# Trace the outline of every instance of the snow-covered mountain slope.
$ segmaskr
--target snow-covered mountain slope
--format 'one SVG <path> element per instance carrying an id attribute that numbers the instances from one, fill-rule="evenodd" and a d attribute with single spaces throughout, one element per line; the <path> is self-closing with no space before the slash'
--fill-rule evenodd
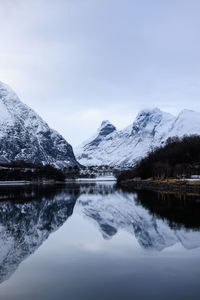
<path id="1" fill-rule="evenodd" d="M 104 120 L 101 124 L 100 128 L 98 129 L 96 134 L 91 138 L 85 142 L 85 149 L 94 149 L 100 145 L 104 140 L 107 136 L 116 131 L 116 127 L 111 124 L 108 120 Z"/>
<path id="2" fill-rule="evenodd" d="M 176 230 L 169 226 L 169 222 L 167 220 L 159 218 L 152 214 L 144 207 L 138 203 L 138 197 L 137 193 L 133 194 L 127 193 L 121 191 L 110 193 L 112 192 L 101 194 L 99 193 L 95 195 L 94 190 L 91 194 L 82 194 L 78 199 L 75 207 L 75 211 L 87 218 L 95 224 L 105 239 L 110 239 L 121 230 L 129 233 L 135 237 L 142 248 L 160 251 L 179 243 L 186 249 L 191 249 L 200 247 L 200 232 L 192 229 L 186 229 L 180 225 Z"/>
<path id="3" fill-rule="evenodd" d="M 72 147 L 66 141 L 63 137 L 54 130 L 51 129 L 45 121 L 43 121 L 41 117 L 25 104 L 21 102 L 17 95 L 6 85 L 0 82 L 0 154 L 1 160 L 24 160 L 34 162 L 50 163 L 62 168 L 63 167 L 68 165 L 73 166 L 78 164 L 75 158 Z"/>
<path id="4" fill-rule="evenodd" d="M 139 113 L 133 124 L 122 130 L 117 130 L 115 129 L 110 132 L 107 128 L 115 128 L 109 121 L 103 122 L 97 134 L 92 138 L 75 149 L 75 153 L 78 160 L 81 164 L 89 166 L 90 165 L 106 165 L 123 167 L 132 166 L 152 149 L 159 146 L 163 145 L 169 137 L 177 136 L 182 137 L 183 135 L 198 134 L 200 133 L 200 113 L 194 112 L 195 111 L 184 110 L 176 117 L 168 113 L 162 111 L 156 108 L 151 110 L 144 110 Z M 105 134 L 98 140 L 98 144 L 94 142 L 102 130 Z"/>
<path id="5" fill-rule="evenodd" d="M 200 134 L 200 113 L 190 110 L 185 110 L 182 110 L 174 121 L 169 129 L 169 132 L 167 133 L 166 134 L 167 137 L 175 136 L 179 136 L 180 137 L 185 135 Z"/>

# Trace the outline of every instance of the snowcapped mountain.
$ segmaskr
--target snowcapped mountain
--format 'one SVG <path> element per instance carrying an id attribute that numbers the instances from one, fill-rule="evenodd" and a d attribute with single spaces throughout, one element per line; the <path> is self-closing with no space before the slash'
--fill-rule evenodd
<path id="1" fill-rule="evenodd" d="M 24 160 L 32 162 L 36 162 L 49 163 L 61 168 L 67 166 L 71 166 L 78 165 L 73 152 L 72 148 L 60 134 L 50 128 L 47 123 L 43 121 L 41 117 L 25 104 L 21 102 L 17 95 L 5 84 L 0 82 L 0 161 L 13 160 Z"/>
<path id="2" fill-rule="evenodd" d="M 175 119 L 171 126 L 167 135 L 167 137 L 172 136 L 180 136 L 180 137 L 185 135 L 200 134 L 200 113 L 190 110 L 183 109 Z"/>
<path id="3" fill-rule="evenodd" d="M 188 110 L 184 110 L 176 117 L 168 113 L 162 111 L 158 108 L 150 110 L 144 110 L 139 113 L 133 124 L 122 130 L 118 130 L 108 121 L 102 122 L 101 126 L 98 130 L 96 135 L 75 149 L 75 153 L 78 160 L 81 164 L 89 166 L 90 165 L 106 165 L 124 167 L 132 166 L 152 149 L 159 146 L 163 145 L 169 137 L 177 136 L 181 137 L 184 135 L 199 134 L 200 130 L 200 113 Z"/>

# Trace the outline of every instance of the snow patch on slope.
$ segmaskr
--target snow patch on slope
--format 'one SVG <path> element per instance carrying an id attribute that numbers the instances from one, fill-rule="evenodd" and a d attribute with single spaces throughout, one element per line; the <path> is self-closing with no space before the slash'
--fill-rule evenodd
<path id="1" fill-rule="evenodd" d="M 49 127 L 48 125 L 41 117 L 25 104 L 21 102 L 17 95 L 12 90 L 12 89 L 0 81 L 0 155 L 6 159 L 11 160 L 24 160 L 34 162 L 50 163 L 60 167 L 63 167 L 71 165 L 78 165 L 73 152 L 72 148 L 61 135 Z"/>
<path id="2" fill-rule="evenodd" d="M 133 124 L 122 130 L 116 130 L 101 137 L 98 144 L 94 145 L 93 143 L 95 139 L 92 138 L 77 148 L 75 150 L 76 155 L 79 162 L 84 165 L 105 165 L 123 167 L 127 167 L 132 166 L 143 157 L 147 155 L 147 153 L 156 147 L 163 146 L 169 137 L 177 136 L 181 137 L 184 135 L 199 134 L 200 128 L 200 113 L 188 110 L 184 110 L 176 117 L 157 108 L 154 109 L 141 111 L 137 116 Z"/>

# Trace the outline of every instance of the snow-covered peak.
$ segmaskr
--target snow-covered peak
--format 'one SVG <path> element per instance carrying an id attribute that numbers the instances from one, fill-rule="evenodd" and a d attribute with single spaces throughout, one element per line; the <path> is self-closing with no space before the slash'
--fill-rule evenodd
<path id="1" fill-rule="evenodd" d="M 134 123 L 133 124 L 132 134 L 138 134 L 138 133 L 143 131 L 145 132 L 149 132 L 150 134 L 154 133 L 156 127 L 164 120 L 170 120 L 173 118 L 174 118 L 171 114 L 164 112 L 157 108 L 153 108 L 155 109 L 149 109 L 143 110 L 138 114 Z"/>
<path id="2" fill-rule="evenodd" d="M 163 113 L 164 114 L 166 113 L 162 111 L 158 108 L 155 108 L 151 109 L 145 109 L 140 111 L 137 116 L 135 122 L 138 122 L 145 119 L 146 120 L 153 120 L 159 117 L 162 117 Z"/>
<path id="3" fill-rule="evenodd" d="M 16 96 L 15 92 L 12 90 L 10 86 L 0 81 L 0 94 L 6 97 L 11 96 L 8 98 L 15 98 Z"/>
<path id="4" fill-rule="evenodd" d="M 200 112 L 195 111 L 186 109 L 182 110 L 178 115 L 176 121 L 180 121 L 180 120 L 187 124 L 188 125 L 192 126 L 195 125 L 195 126 L 200 124 Z"/>
<path id="5" fill-rule="evenodd" d="M 101 125 L 98 129 L 96 133 L 89 139 L 76 148 L 76 155 L 78 156 L 84 151 L 87 149 L 88 150 L 94 149 L 98 147 L 101 143 L 102 142 L 114 132 L 116 131 L 116 127 L 109 121 L 107 120 L 103 120 L 105 121 L 102 121 Z"/>
<path id="6" fill-rule="evenodd" d="M 101 124 L 101 128 L 107 126 L 108 125 L 112 125 L 110 121 L 108 120 L 103 120 Z"/>
<path id="7" fill-rule="evenodd" d="M 6 116 L 6 123 L 13 124 L 17 122 L 18 121 L 22 121 L 26 127 L 28 127 L 30 131 L 34 132 L 34 134 L 36 134 L 41 131 L 45 131 L 49 130 L 49 127 L 47 123 L 43 121 L 41 117 L 34 111 L 29 107 L 21 101 L 14 91 L 7 85 L 1 82 L 0 85 L 0 103 L 2 110 L 0 110 L 1 120 L 5 120 L 4 116 Z M 5 112 L 6 114 L 2 113 Z M 2 121 L 1 124 L 3 123 Z"/>
<path id="8" fill-rule="evenodd" d="M 109 121 L 104 121 L 102 125 L 98 131 L 97 135 L 81 145 L 84 145 L 76 152 L 79 162 L 85 165 L 106 165 L 124 167 L 132 166 L 154 148 L 164 145 L 169 137 L 177 136 L 181 137 L 184 135 L 199 134 L 200 130 L 200 113 L 185 109 L 176 117 L 169 113 L 161 111 L 160 109 L 156 108 L 152 109 L 141 110 L 137 116 L 133 124 L 121 130 L 117 130 Z"/>
<path id="9" fill-rule="evenodd" d="M 177 117 L 172 124 L 168 134 L 168 137 L 174 136 L 178 136 L 181 137 L 185 135 L 199 134 L 200 130 L 200 113 L 192 110 L 184 109 L 179 113 Z"/>
<path id="10" fill-rule="evenodd" d="M 177 115 L 179 116 L 184 115 L 182 116 L 187 116 L 195 114 L 200 114 L 200 113 L 193 110 L 188 109 L 185 109 L 181 110 L 181 112 Z"/>
<path id="11" fill-rule="evenodd" d="M 71 145 L 69 145 L 63 137 L 54 130 L 50 128 L 46 122 L 33 110 L 23 103 L 9 86 L 1 82 L 0 83 L 0 156 L 2 156 L 9 160 L 19 160 L 21 159 L 33 162 L 37 162 L 50 163 L 60 167 L 71 165 L 78 165 L 75 158 Z"/>
<path id="12" fill-rule="evenodd" d="M 140 116 L 148 116 L 153 115 L 160 114 L 164 113 L 158 108 L 154 108 L 150 109 L 144 109 L 142 110 L 138 113 L 138 117 L 136 119 Z"/>
<path id="13" fill-rule="evenodd" d="M 116 128 L 110 121 L 106 120 L 105 120 L 103 121 L 102 122 L 100 128 L 98 130 L 98 134 L 102 136 L 106 136 L 110 134 L 111 133 L 116 130 Z"/>

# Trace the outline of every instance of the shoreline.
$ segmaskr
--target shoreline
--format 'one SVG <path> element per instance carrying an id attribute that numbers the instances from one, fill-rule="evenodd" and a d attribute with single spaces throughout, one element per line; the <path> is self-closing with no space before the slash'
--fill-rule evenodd
<path id="1" fill-rule="evenodd" d="M 78 182 L 115 182 L 117 181 L 116 177 L 112 176 L 101 176 L 103 177 L 98 176 L 100 177 L 88 178 L 76 178 L 75 181 Z"/>
<path id="2" fill-rule="evenodd" d="M 18 185 L 16 186 L 23 185 L 27 185 L 32 184 L 32 182 L 26 181 L 0 181 L 0 186 L 11 186 Z"/>
<path id="3" fill-rule="evenodd" d="M 3 186 L 14 186 L 33 185 L 46 185 L 51 184 L 49 185 L 56 184 L 64 184 L 64 185 L 68 183 L 83 183 L 102 182 L 115 182 L 117 181 L 115 177 L 111 177 L 105 177 L 87 178 L 69 178 L 62 182 L 62 181 L 47 180 L 45 181 L 33 181 L 19 180 L 13 181 L 15 180 L 0 181 L 0 187 Z"/>
<path id="4" fill-rule="evenodd" d="M 195 181 L 179 180 L 172 179 L 164 180 L 148 180 L 150 179 L 144 180 L 138 180 L 131 179 L 120 182 L 119 185 L 120 187 L 125 188 L 136 190 L 146 190 L 159 192 L 178 193 L 196 194 L 200 195 L 200 182 L 199 180 Z"/>
<path id="5" fill-rule="evenodd" d="M 25 180 L 19 181 L 21 180 L 16 181 L 12 180 L 14 181 L 0 181 L 0 186 L 15 186 L 32 185 L 40 185 L 57 184 L 65 184 L 65 182 L 57 181 L 50 181 L 52 180 L 46 181 L 23 181 Z"/>

